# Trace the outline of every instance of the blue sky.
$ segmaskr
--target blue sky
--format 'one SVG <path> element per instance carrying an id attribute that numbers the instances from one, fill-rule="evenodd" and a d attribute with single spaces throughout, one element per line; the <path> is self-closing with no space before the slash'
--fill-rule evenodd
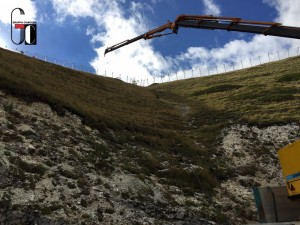
<path id="1" fill-rule="evenodd" d="M 130 1 L 126 0 L 40 0 L 12 0 L 0 2 L 0 46 L 26 51 L 43 56 L 47 56 L 48 60 L 64 61 L 68 64 L 72 63 L 86 67 L 90 67 L 99 74 L 119 76 L 124 80 L 131 79 L 149 79 L 150 84 L 153 80 L 153 76 L 160 77 L 169 74 L 173 75 L 180 71 L 177 76 L 182 77 L 184 70 L 197 76 L 205 68 L 220 65 L 227 67 L 243 60 L 248 62 L 250 57 L 254 58 L 269 53 L 283 52 L 289 49 L 296 49 L 300 44 L 299 40 L 271 37 L 242 33 L 181 28 L 178 34 L 149 40 L 142 40 L 127 46 L 103 56 L 104 49 L 127 39 L 133 38 L 167 22 L 167 20 L 173 21 L 178 14 L 194 14 L 237 17 L 248 20 L 271 21 L 281 22 L 285 25 L 300 26 L 300 0 L 253 0 L 249 1 L 227 0 L 142 0 Z M 32 20 L 37 21 L 38 30 L 37 45 L 26 46 L 13 44 L 10 39 L 10 12 L 17 7 L 22 8 L 25 12 L 26 20 Z"/>

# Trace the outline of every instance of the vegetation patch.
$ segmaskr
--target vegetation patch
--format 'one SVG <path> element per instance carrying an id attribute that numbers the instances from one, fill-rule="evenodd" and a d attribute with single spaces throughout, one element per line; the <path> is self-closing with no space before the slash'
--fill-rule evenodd
<path id="1" fill-rule="evenodd" d="M 293 74 L 288 74 L 282 75 L 279 79 L 278 77 L 277 82 L 281 83 L 282 82 L 295 82 L 300 80 L 300 73 L 291 73 Z"/>
<path id="2" fill-rule="evenodd" d="M 72 171 L 64 169 L 60 166 L 58 168 L 59 173 L 63 176 L 67 178 L 73 179 L 77 179 L 79 175 L 74 171 Z"/>
<path id="3" fill-rule="evenodd" d="M 234 97 L 234 99 L 243 100 L 251 100 L 260 103 L 264 103 L 268 104 L 271 102 L 276 102 L 289 101 L 295 99 L 294 93 L 295 94 L 300 93 L 300 92 L 297 88 L 289 87 L 275 87 L 271 89 L 259 89 L 254 91 L 242 93 Z"/>
<path id="4" fill-rule="evenodd" d="M 15 133 L 6 133 L 2 134 L 0 133 L 2 137 L 2 141 L 5 142 L 18 142 L 22 143 L 23 141 L 23 140 L 22 136 L 19 135 Z"/>
<path id="5" fill-rule="evenodd" d="M 44 205 L 44 206 L 36 204 L 35 204 L 29 207 L 31 207 L 31 208 L 40 212 L 41 212 L 42 215 L 50 215 L 54 212 L 59 210 L 63 208 L 63 206 L 58 202 L 52 202 L 50 203 L 48 204 L 50 205 Z"/>
<path id="6" fill-rule="evenodd" d="M 213 86 L 203 90 L 196 91 L 191 94 L 192 96 L 196 96 L 215 93 L 221 92 L 225 92 L 233 90 L 236 90 L 241 88 L 244 86 L 238 85 L 225 84 L 223 85 L 219 85 Z"/>
<path id="7" fill-rule="evenodd" d="M 20 169 L 25 172 L 30 173 L 41 175 L 44 175 L 47 169 L 41 164 L 37 164 L 29 163 L 23 160 L 19 157 L 18 156 L 16 157 L 11 157 L 9 158 L 10 162 L 14 164 Z"/>
<path id="8" fill-rule="evenodd" d="M 167 178 L 167 182 L 174 185 L 184 188 L 188 187 L 191 189 L 207 193 L 212 192 L 214 187 L 216 187 L 217 183 L 215 178 L 206 170 L 197 170 L 189 172 L 180 168 L 172 167 L 166 171 L 161 172 L 160 175 L 162 177 Z"/>

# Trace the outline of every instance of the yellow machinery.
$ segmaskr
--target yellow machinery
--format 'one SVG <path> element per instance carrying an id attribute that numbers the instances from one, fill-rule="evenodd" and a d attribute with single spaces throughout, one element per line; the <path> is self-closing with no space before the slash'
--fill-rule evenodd
<path id="1" fill-rule="evenodd" d="M 284 176 L 286 180 L 287 189 L 288 193 L 288 198 L 291 199 L 299 199 L 300 197 L 300 140 L 299 140 L 285 147 L 278 151 L 279 158 L 283 173 Z"/>
<path id="2" fill-rule="evenodd" d="M 259 218 L 260 223 L 276 224 L 274 222 L 281 222 L 300 221 L 300 154 L 300 140 L 299 140 L 283 148 L 278 151 L 279 159 L 286 182 L 286 186 L 262 187 L 254 187 L 253 190 L 254 196 Z M 299 222 L 295 223 L 287 223 L 290 224 L 300 224 Z"/>

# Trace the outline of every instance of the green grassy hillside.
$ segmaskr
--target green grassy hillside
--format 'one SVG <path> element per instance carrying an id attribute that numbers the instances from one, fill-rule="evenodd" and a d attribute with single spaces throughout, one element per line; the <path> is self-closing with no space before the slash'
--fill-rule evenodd
<path id="1" fill-rule="evenodd" d="M 135 133 L 138 138 L 134 140 L 143 144 L 170 149 L 177 141 L 189 146 L 184 149 L 198 149 L 193 145 L 193 141 L 199 141 L 209 148 L 216 143 L 215 141 L 221 129 L 231 124 L 238 123 L 256 124 L 260 126 L 293 122 L 300 122 L 300 57 L 292 58 L 247 69 L 213 76 L 190 79 L 155 85 L 147 88 L 125 83 L 120 80 L 92 75 L 44 62 L 40 60 L 1 49 L 0 54 L 0 88 L 29 101 L 39 100 L 48 103 L 59 113 L 64 113 L 65 108 L 81 116 L 85 122 L 105 132 L 108 127 L 120 133 L 120 141 L 125 142 Z M 182 134 L 183 130 L 189 130 L 189 135 Z M 194 127 L 187 127 L 191 122 Z"/>
<path id="2" fill-rule="evenodd" d="M 183 102 L 191 107 L 191 111 L 189 115 L 189 120 L 193 120 L 193 125 L 198 128 L 193 130 L 193 134 L 204 142 L 209 145 L 215 143 L 215 139 L 221 129 L 231 124 L 235 124 L 240 123 L 261 126 L 265 126 L 277 124 L 284 124 L 294 122 L 300 122 L 300 57 L 297 57 L 288 59 L 238 71 L 212 76 L 178 81 L 159 85 L 159 89 L 163 98 L 172 98 L 176 102 L 176 96 L 180 96 Z"/>
<path id="3" fill-rule="evenodd" d="M 73 70 L 41 61 L 37 59 L 28 57 L 1 49 L 0 54 L 0 88 L 27 99 L 28 100 L 40 100 L 48 103 L 57 110 L 61 112 L 65 108 L 83 117 L 87 122 L 100 127 L 105 126 L 115 129 L 138 129 L 151 128 L 172 129 L 177 126 L 179 118 L 179 114 L 174 110 L 174 106 L 164 101 L 158 101 L 155 95 L 151 90 L 134 85 L 127 84 L 119 80 L 97 76 Z"/>
<path id="4" fill-rule="evenodd" d="M 206 120 L 209 124 L 215 119 L 206 115 L 217 117 L 221 120 L 226 118 L 241 122 L 260 124 L 281 123 L 300 120 L 299 107 L 300 67 L 300 57 L 293 58 L 281 61 L 234 72 L 219 75 L 183 80 L 156 85 L 149 88 L 145 88 L 125 83 L 117 79 L 106 78 L 72 70 L 1 49 L 0 54 L 0 88 L 30 100 L 40 100 L 45 101 L 58 110 L 65 108 L 80 115 L 90 122 L 101 124 L 116 129 L 129 129 L 135 127 L 170 129 L 181 127 L 180 110 L 181 104 L 191 106 L 193 115 Z M 157 99 L 156 90 L 161 98 Z"/>
<path id="5" fill-rule="evenodd" d="M 89 143 L 101 159 L 102 153 L 111 160 L 101 166 L 108 177 L 115 168 L 119 168 L 143 180 L 148 179 L 166 186 L 166 191 L 172 186 L 177 186 L 189 198 L 196 193 L 205 194 L 203 206 L 203 217 L 209 217 L 205 210 L 210 210 L 211 202 L 222 182 L 238 176 L 240 170 L 245 177 L 249 174 L 255 177 L 255 165 L 251 167 L 243 164 L 237 171 L 223 154 L 220 145 L 224 129 L 237 124 L 243 124 L 255 126 L 262 128 L 273 125 L 300 123 L 300 57 L 297 57 L 229 73 L 206 77 L 196 78 L 143 87 L 125 83 L 117 79 L 102 77 L 69 69 L 16 53 L 0 49 L 0 90 L 24 100 L 30 105 L 33 101 L 41 101 L 50 105 L 57 114 L 64 115 L 67 110 L 80 116 L 84 123 L 99 130 L 99 135 L 107 142 L 109 147 L 104 151 L 102 147 L 91 138 L 83 141 Z M 231 218 L 215 208 L 214 215 L 209 218 L 216 222 Z M 172 206 L 180 205 L 172 196 L 179 194 L 171 188 L 173 192 L 167 192 L 165 197 Z M 253 144 L 252 152 L 259 151 L 260 156 L 271 151 L 266 152 L 265 143 L 261 144 L 260 149 Z M 242 210 L 237 217 L 252 220 L 253 216 Z M 7 105 L 3 108 L 9 114 L 18 117 L 13 109 L 13 105 Z M 9 138 L 4 131 L 0 131 L 0 141 Z M 192 201 L 187 200 L 184 206 L 193 207 Z M 96 156 L 92 155 L 88 160 L 92 162 Z M 112 153 L 116 156 L 111 158 L 106 155 Z M 238 203 L 235 210 L 241 210 Z M 235 195 L 229 198 L 235 201 Z M 236 155 L 243 157 L 237 151 Z M 147 203 L 147 198 L 142 200 Z M 250 188 L 251 184 L 245 185 Z M 14 118 L 20 120 L 25 118 Z"/>
<path id="6" fill-rule="evenodd" d="M 184 96 L 194 109 L 194 113 L 200 113 L 199 117 L 208 114 L 218 115 L 219 119 L 224 118 L 228 118 L 235 119 L 235 122 L 241 122 L 260 124 L 264 124 L 283 123 L 300 120 L 299 108 L 300 80 L 300 57 L 296 57 L 243 70 L 219 75 L 179 81 L 160 85 L 160 91 L 170 94 Z"/>

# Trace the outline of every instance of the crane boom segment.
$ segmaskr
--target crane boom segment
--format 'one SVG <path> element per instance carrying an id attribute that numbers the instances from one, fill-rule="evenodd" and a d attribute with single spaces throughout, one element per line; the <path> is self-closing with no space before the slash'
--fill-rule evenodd
<path id="1" fill-rule="evenodd" d="M 163 33 L 165 30 L 170 29 L 172 33 L 177 34 L 179 27 L 202 29 L 208 29 L 213 30 L 217 29 L 231 31 L 243 32 L 259 34 L 275 36 L 291 38 L 300 39 L 300 27 L 283 26 L 279 23 L 269 22 L 242 20 L 241 18 L 229 17 L 215 17 L 207 15 L 179 15 L 174 22 L 169 22 L 146 33 L 129 40 L 127 40 L 112 46 L 105 49 L 104 55 L 109 52 L 110 52 L 141 39 L 151 39 L 156 37 L 160 37 L 164 35 L 171 34 L 169 33 Z"/>
<path id="2" fill-rule="evenodd" d="M 291 38 L 300 39 L 300 28 L 299 28 L 284 26 L 273 25 L 269 26 L 265 26 L 246 23 L 234 23 L 230 24 L 218 22 L 218 23 L 211 21 L 201 21 L 200 23 L 197 21 L 181 21 L 176 24 L 180 27 L 196 28 L 201 29 L 217 29 L 231 31 L 235 31 L 252 33 L 268 35 L 275 36 L 286 37 Z"/>

